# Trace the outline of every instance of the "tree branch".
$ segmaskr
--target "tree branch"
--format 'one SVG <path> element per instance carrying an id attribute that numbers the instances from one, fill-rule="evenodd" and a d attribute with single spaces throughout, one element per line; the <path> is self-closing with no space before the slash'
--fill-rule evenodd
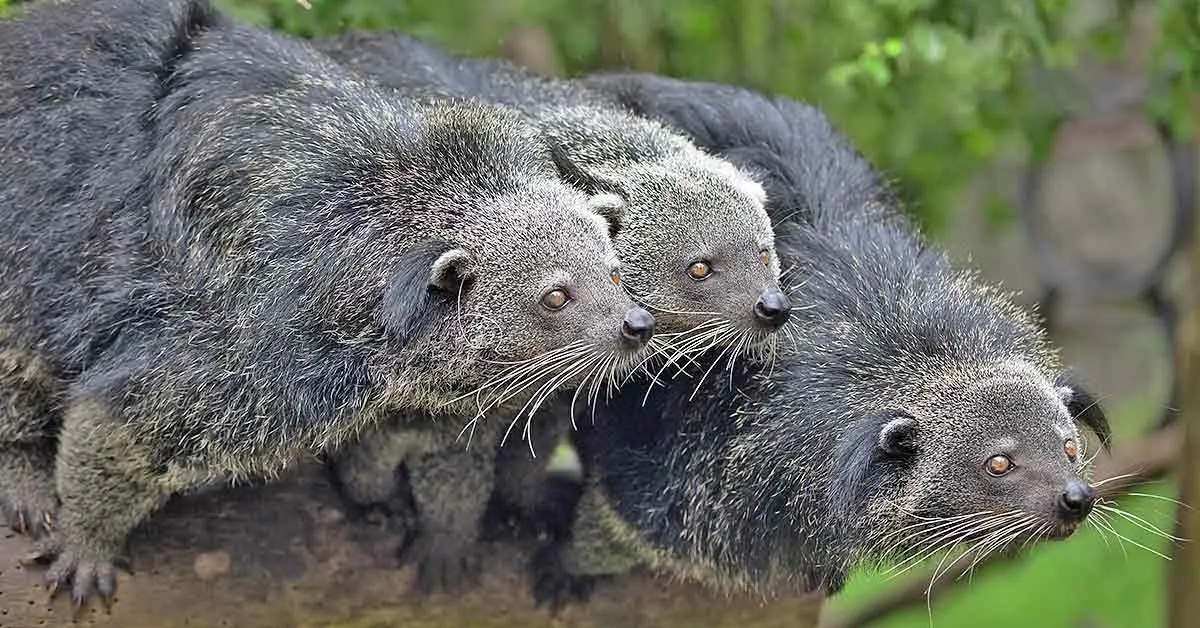
<path id="1" fill-rule="evenodd" d="M 1176 352 L 1176 366 L 1180 391 L 1180 421 L 1185 431 L 1182 458 L 1179 500 L 1196 505 L 1200 500 L 1200 295 L 1192 290 L 1190 311 L 1179 322 Z M 1169 625 L 1173 628 L 1200 627 L 1200 596 L 1195 595 L 1200 586 L 1200 543 L 1187 543 L 1178 550 L 1171 566 L 1169 585 Z M 1179 509 L 1177 535 L 1182 538 L 1197 539 L 1200 534 L 1200 513 L 1183 507 Z M 1190 272 L 1193 286 L 1200 282 L 1200 222 L 1196 222 L 1190 255 Z M 1180 202 L 1190 202 L 1194 209 L 1196 201 L 1196 190 L 1194 185 L 1184 189 Z"/>

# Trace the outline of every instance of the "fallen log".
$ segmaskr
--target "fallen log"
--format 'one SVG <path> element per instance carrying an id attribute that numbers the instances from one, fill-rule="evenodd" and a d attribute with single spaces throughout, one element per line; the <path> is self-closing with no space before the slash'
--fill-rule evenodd
<path id="1" fill-rule="evenodd" d="M 382 525 L 346 515 L 322 468 L 311 464 L 275 484 L 230 489 L 177 498 L 132 536 L 130 547 L 136 576 L 121 575 L 116 603 L 109 615 L 99 608 L 86 610 L 76 625 L 122 628 L 218 627 L 247 628 L 296 626 L 441 628 L 453 626 L 492 627 L 734 626 L 803 628 L 815 626 L 822 600 L 798 598 L 763 603 L 760 599 L 728 598 L 697 587 L 636 574 L 601 585 L 589 605 L 566 608 L 557 619 L 534 607 L 522 569 L 528 554 L 516 544 L 494 543 L 486 559 L 486 572 L 479 588 L 463 595 L 419 597 L 408 592 L 413 570 L 395 559 L 398 539 Z M 27 628 L 71 625 L 71 607 L 65 596 L 48 605 L 40 569 L 17 566 L 29 547 L 28 538 L 10 533 L 0 535 L 0 628 Z"/>

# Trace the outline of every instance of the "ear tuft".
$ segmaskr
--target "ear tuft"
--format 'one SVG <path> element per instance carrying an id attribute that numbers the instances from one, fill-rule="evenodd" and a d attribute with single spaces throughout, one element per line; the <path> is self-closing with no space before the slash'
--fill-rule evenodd
<path id="1" fill-rule="evenodd" d="M 473 261 L 470 253 L 463 249 L 457 248 L 446 251 L 440 255 L 430 266 L 428 285 L 442 291 L 455 295 L 466 289 L 473 278 Z"/>
<path id="2" fill-rule="evenodd" d="M 1092 393 L 1078 384 L 1074 373 L 1067 371 L 1060 374 L 1055 382 L 1055 386 L 1067 409 L 1072 418 L 1093 431 L 1100 439 L 1105 451 L 1111 451 L 1111 430 L 1105 413 L 1098 401 Z"/>
<path id="3" fill-rule="evenodd" d="M 880 450 L 891 456 L 904 456 L 916 453 L 916 437 L 917 425 L 915 419 L 905 414 L 890 420 L 880 428 L 877 444 Z"/>
<path id="4" fill-rule="evenodd" d="M 396 262 L 380 301 L 377 322 L 394 337 L 403 341 L 415 335 L 429 323 L 440 318 L 434 310 L 440 303 L 429 294 L 429 268 L 445 255 L 447 245 L 436 242 L 427 242 L 407 250 Z"/>
<path id="5" fill-rule="evenodd" d="M 590 197 L 588 201 L 588 209 L 605 219 L 608 225 L 608 234 L 610 238 L 615 238 L 623 226 L 625 217 L 626 203 L 621 196 L 611 193 L 600 193 Z"/>
<path id="6" fill-rule="evenodd" d="M 844 434 L 835 454 L 835 469 L 830 488 L 831 505 L 845 521 L 853 521 L 861 512 L 862 506 L 869 501 L 871 495 L 897 479 L 898 473 L 910 463 L 918 448 L 916 420 L 906 412 L 895 410 L 875 414 L 860 420 Z"/>
<path id="7" fill-rule="evenodd" d="M 727 176 L 733 187 L 739 192 L 748 196 L 761 205 L 766 204 L 768 196 L 764 186 L 755 179 L 746 168 L 735 164 L 722 157 L 719 162 L 717 170 Z"/>
<path id="8" fill-rule="evenodd" d="M 550 156 L 558 171 L 560 178 L 566 183 L 588 194 L 593 195 L 604 193 L 620 193 L 620 190 L 616 184 L 589 173 L 579 166 L 562 145 L 553 139 L 547 138 Z"/>
<path id="9" fill-rule="evenodd" d="M 763 186 L 757 182 L 744 176 L 738 178 L 736 186 L 738 190 L 752 198 L 761 205 L 766 205 L 768 196 Z"/>

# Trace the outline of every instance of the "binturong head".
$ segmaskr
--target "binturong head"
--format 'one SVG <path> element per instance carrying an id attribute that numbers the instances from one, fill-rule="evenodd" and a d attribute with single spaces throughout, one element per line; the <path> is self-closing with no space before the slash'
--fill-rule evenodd
<path id="1" fill-rule="evenodd" d="M 658 319 L 660 334 L 671 334 L 672 348 L 690 356 L 710 348 L 732 346 L 754 354 L 774 345 L 775 333 L 788 321 L 792 307 L 780 284 L 780 267 L 775 250 L 773 229 L 765 208 L 766 191 L 749 173 L 701 150 L 659 124 L 614 111 L 566 108 L 547 115 L 546 129 L 559 141 L 567 180 L 585 190 L 618 193 L 628 204 L 621 230 L 614 235 L 614 245 L 623 265 L 626 288 Z"/>
<path id="2" fill-rule="evenodd" d="M 635 184 L 628 183 L 632 198 L 645 198 L 656 205 L 655 210 L 641 209 L 640 222 L 616 238 L 616 247 L 630 269 L 630 282 L 643 286 L 644 299 L 663 322 L 663 327 L 679 331 L 707 330 L 722 326 L 728 330 L 727 340 L 716 345 L 736 343 L 747 337 L 756 343 L 767 341 L 789 320 L 791 305 L 779 282 L 780 268 L 775 251 L 773 230 L 763 207 L 765 193 L 759 185 L 737 169 L 697 152 L 686 157 L 670 157 L 658 172 L 649 172 Z"/>
<path id="3" fill-rule="evenodd" d="M 614 193 L 587 193 L 565 184 L 539 133 L 513 114 L 474 103 L 429 106 L 434 121 L 420 129 L 421 148 L 407 155 L 429 155 L 429 163 L 410 164 L 407 172 L 389 175 L 422 182 L 419 199 L 429 217 L 421 227 L 438 235 L 438 240 L 399 259 L 381 308 L 383 326 L 400 338 L 432 337 L 426 352 L 439 356 L 442 380 L 473 394 L 461 396 L 476 410 L 518 405 L 561 389 L 587 385 L 591 391 L 622 376 L 642 361 L 655 331 L 655 318 L 634 301 L 622 285 L 622 268 L 611 241 L 620 229 L 627 203 Z M 395 206 L 412 212 L 413 201 L 398 198 Z"/>
<path id="4" fill-rule="evenodd" d="M 1026 363 L 1012 362 L 983 373 L 966 373 L 944 380 L 957 383 L 933 392 L 924 403 L 884 411 L 862 426 L 857 445 L 852 438 L 841 451 L 840 487 L 866 496 L 870 477 L 878 481 L 895 480 L 894 488 L 879 495 L 871 502 L 879 521 L 894 521 L 898 524 L 880 527 L 889 555 L 875 558 L 906 557 L 950 540 L 1008 549 L 1039 538 L 1059 539 L 1070 536 L 1091 512 L 1098 496 L 1086 477 L 1085 440 L 1078 426 L 1090 427 L 1107 449 L 1110 434 L 1106 416 L 1089 393 L 1062 374 L 1053 381 Z M 842 504 L 858 498 L 842 493 Z M 894 516 L 882 518 L 886 510 Z"/>

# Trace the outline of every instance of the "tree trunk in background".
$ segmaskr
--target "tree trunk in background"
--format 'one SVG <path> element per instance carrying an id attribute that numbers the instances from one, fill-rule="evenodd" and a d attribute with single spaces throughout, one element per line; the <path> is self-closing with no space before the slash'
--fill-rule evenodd
<path id="1" fill-rule="evenodd" d="M 553 38 L 542 26 L 524 26 L 512 30 L 500 47 L 500 55 L 542 76 L 562 78 L 564 73 Z"/>
<path id="2" fill-rule="evenodd" d="M 1179 531 L 1176 535 L 1187 540 L 1176 550 L 1171 569 L 1170 604 L 1170 627 L 1175 628 L 1187 628 L 1200 627 L 1200 221 L 1198 221 L 1190 252 L 1191 305 L 1182 318 L 1178 340 L 1183 391 L 1179 417 L 1185 426 L 1185 441 L 1181 462 L 1179 499 L 1192 508 L 1182 506 L 1178 509 Z"/>
<path id="3" fill-rule="evenodd" d="M 345 519 L 323 472 L 314 465 L 299 469 L 277 484 L 219 491 L 177 499 L 135 534 L 131 542 L 136 576 L 121 575 L 118 598 L 111 615 L 92 609 L 76 625 L 121 628 L 223 627 L 240 628 L 315 626 L 366 628 L 534 627 L 703 626 L 811 628 L 816 625 L 821 600 L 787 599 L 764 605 L 757 599 L 731 599 L 697 588 L 636 575 L 601 585 L 590 605 L 568 608 L 556 622 L 545 610 L 534 610 L 522 569 L 526 557 L 515 548 L 501 545 L 488 554 L 483 586 L 465 595 L 418 598 L 406 594 L 412 570 L 394 565 L 394 538 L 377 525 Z M 40 582 L 41 571 L 15 567 L 30 546 L 24 537 L 0 534 L 0 628 L 71 626 L 69 601 L 61 596 L 51 608 Z"/>

